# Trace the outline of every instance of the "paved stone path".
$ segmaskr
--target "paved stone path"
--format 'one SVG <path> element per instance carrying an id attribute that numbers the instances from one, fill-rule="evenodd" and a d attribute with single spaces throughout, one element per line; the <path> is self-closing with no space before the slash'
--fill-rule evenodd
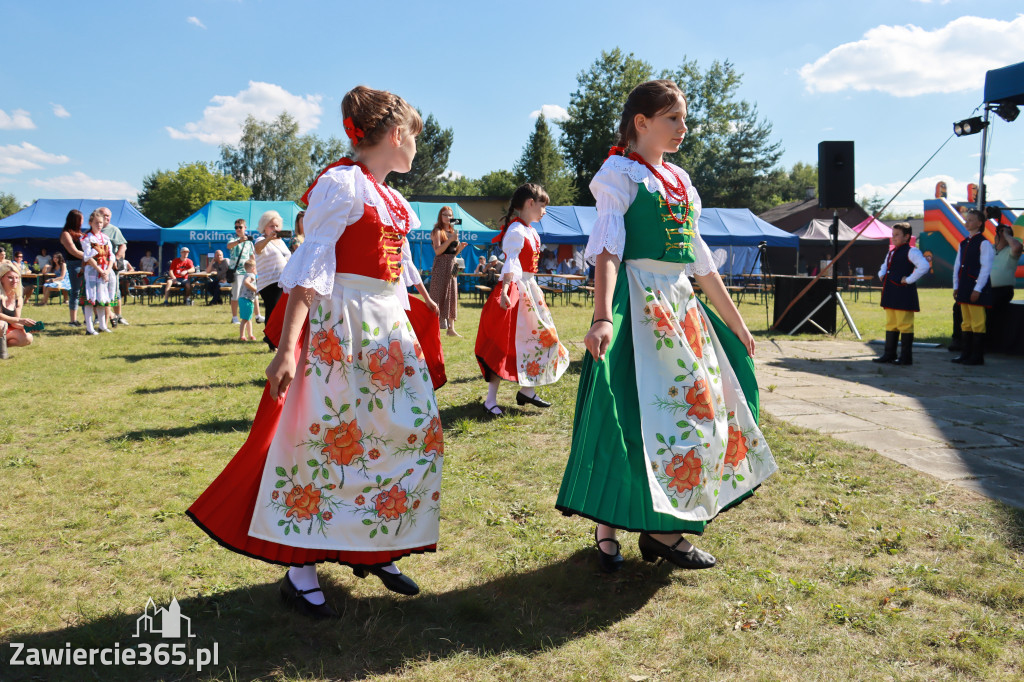
<path id="1" fill-rule="evenodd" d="M 1024 510 L 1024 358 L 996 355 L 987 356 L 985 366 L 964 368 L 949 361 L 955 355 L 944 349 L 914 349 L 914 365 L 906 368 L 870 362 L 880 353 L 880 346 L 857 342 L 824 339 L 805 341 L 776 336 L 773 340 L 760 340 L 755 358 L 763 408 L 776 418 L 872 449 L 889 458 L 941 479 Z"/>

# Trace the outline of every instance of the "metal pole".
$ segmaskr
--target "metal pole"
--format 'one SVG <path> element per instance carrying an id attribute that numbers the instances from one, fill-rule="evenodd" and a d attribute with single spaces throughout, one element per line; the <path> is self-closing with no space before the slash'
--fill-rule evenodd
<path id="1" fill-rule="evenodd" d="M 979 210 L 984 210 L 985 191 L 984 190 L 984 176 L 986 160 L 987 133 L 989 122 L 989 110 L 986 104 L 984 111 L 982 134 L 981 151 L 979 177 L 979 184 L 975 207 Z"/>

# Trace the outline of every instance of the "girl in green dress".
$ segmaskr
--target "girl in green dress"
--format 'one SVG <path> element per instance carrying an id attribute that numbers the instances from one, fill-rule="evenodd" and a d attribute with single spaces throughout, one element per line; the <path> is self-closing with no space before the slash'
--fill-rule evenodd
<path id="1" fill-rule="evenodd" d="M 579 387 L 571 452 L 556 504 L 563 513 L 580 515 L 598 522 L 595 534 L 600 566 L 611 573 L 623 565 L 615 530 L 640 531 L 639 548 L 645 561 L 665 559 L 682 568 L 710 568 L 716 558 L 685 540 L 682 533 L 700 534 L 716 514 L 739 503 L 778 468 L 758 427 L 758 395 L 752 360 L 755 342 L 718 275 L 710 252 L 697 231 L 702 203 L 686 172 L 663 160 L 663 154 L 677 152 L 687 131 L 685 94 L 671 80 L 643 82 L 628 97 L 619 126 L 619 142 L 590 184 L 599 214 L 585 253 L 595 268 L 595 315 L 585 341 L 587 349 Z M 695 296 L 688 275 L 692 275 L 722 318 L 705 308 Z"/>

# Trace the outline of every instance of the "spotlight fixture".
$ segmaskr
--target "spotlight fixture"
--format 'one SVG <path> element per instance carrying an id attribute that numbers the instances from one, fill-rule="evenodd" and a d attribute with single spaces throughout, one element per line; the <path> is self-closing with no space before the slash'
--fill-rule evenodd
<path id="1" fill-rule="evenodd" d="M 981 117 L 974 117 L 954 123 L 953 129 L 956 136 L 965 136 L 975 134 L 980 132 L 989 125 L 987 121 L 983 121 Z"/>
<path id="2" fill-rule="evenodd" d="M 997 114 L 1006 122 L 1012 122 L 1019 116 L 1019 109 L 1017 105 L 1009 102 L 1002 102 L 995 110 Z"/>

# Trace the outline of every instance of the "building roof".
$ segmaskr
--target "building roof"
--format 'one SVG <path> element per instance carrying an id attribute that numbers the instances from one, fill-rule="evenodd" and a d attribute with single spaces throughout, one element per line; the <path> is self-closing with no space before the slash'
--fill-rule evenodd
<path id="1" fill-rule="evenodd" d="M 798 230 L 814 220 L 832 220 L 832 210 L 819 208 L 817 199 L 809 199 L 782 204 L 762 213 L 757 217 L 779 228 L 791 233 Z M 838 213 L 841 221 L 849 225 L 857 225 L 871 216 L 859 206 L 847 209 L 840 209 Z"/>

